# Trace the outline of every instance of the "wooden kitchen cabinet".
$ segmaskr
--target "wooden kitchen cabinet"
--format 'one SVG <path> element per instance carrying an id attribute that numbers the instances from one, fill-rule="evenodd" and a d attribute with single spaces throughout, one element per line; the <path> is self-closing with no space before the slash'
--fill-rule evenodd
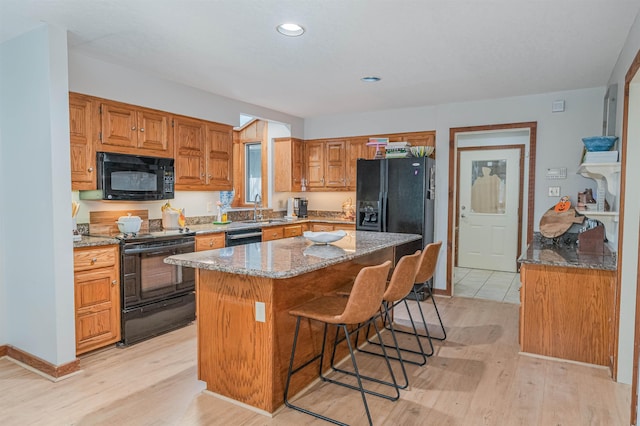
<path id="1" fill-rule="evenodd" d="M 77 355 L 120 341 L 120 298 L 119 269 L 119 246 L 114 246 L 80 248 L 74 249 L 74 284 L 75 304 L 76 350 Z"/>
<path id="2" fill-rule="evenodd" d="M 113 152 L 138 155 L 145 155 L 161 157 L 173 157 L 174 152 L 172 133 L 170 127 L 170 118 L 169 114 L 159 111 L 111 101 L 102 100 L 99 107 L 101 130 L 98 151 Z"/>
<path id="3" fill-rule="evenodd" d="M 613 354 L 613 327 L 614 299 L 616 279 L 615 271 L 584 268 L 563 267 L 534 264 L 522 264 L 521 273 L 520 343 L 522 351 L 530 353 L 611 367 Z"/>
<path id="4" fill-rule="evenodd" d="M 356 190 L 357 176 L 357 160 L 361 158 L 366 159 L 373 159 L 375 155 L 375 147 L 367 146 L 368 138 L 354 138 L 347 141 L 345 149 L 345 185 L 347 190 L 354 191 Z"/>
<path id="5" fill-rule="evenodd" d="M 195 241 L 195 250 L 198 251 L 211 250 L 215 249 L 224 248 L 226 244 L 226 233 L 214 233 L 200 236 L 196 236 Z"/>
<path id="6" fill-rule="evenodd" d="M 175 116 L 173 120 L 173 125 L 175 148 L 175 190 L 232 190 L 232 127 L 187 117 Z"/>
<path id="7" fill-rule="evenodd" d="M 94 124 L 95 105 L 91 97 L 74 93 L 69 93 L 70 146 L 70 156 L 71 178 L 72 190 L 93 190 L 97 188 L 96 175 L 96 156 L 94 148 L 94 141 L 97 137 L 97 130 Z"/>
<path id="8" fill-rule="evenodd" d="M 310 222 L 310 228 L 312 232 L 329 232 L 337 230 L 355 230 L 355 224 L 341 223 L 319 222 Z"/>
<path id="9" fill-rule="evenodd" d="M 345 189 L 345 176 L 346 172 L 345 163 L 345 140 L 331 140 L 329 141 L 320 141 L 306 142 L 305 146 L 307 155 L 306 157 L 307 163 L 306 171 L 307 187 L 312 190 L 332 190 Z"/>
<path id="10" fill-rule="evenodd" d="M 262 242 L 265 242 L 284 238 L 284 226 L 272 226 L 270 227 L 266 227 L 262 229 Z"/>
<path id="11" fill-rule="evenodd" d="M 299 224 L 295 225 L 288 225 L 284 226 L 284 238 L 294 237 L 297 236 L 301 236 L 303 233 L 303 228 L 302 224 Z"/>
<path id="12" fill-rule="evenodd" d="M 301 139 L 285 137 L 287 138 L 274 138 L 274 163 L 275 171 L 274 190 L 277 192 L 302 192 L 302 180 L 304 176 L 305 165 L 304 156 L 304 143 Z"/>

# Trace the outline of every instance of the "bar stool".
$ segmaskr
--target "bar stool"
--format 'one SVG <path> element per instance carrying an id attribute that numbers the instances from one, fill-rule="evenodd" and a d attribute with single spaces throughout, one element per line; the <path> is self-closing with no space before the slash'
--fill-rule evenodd
<path id="1" fill-rule="evenodd" d="M 401 258 L 397 264 L 387 285 L 378 313 L 373 319 L 373 321 L 382 318 L 386 319 L 390 318 L 390 313 L 391 309 L 404 301 L 406 304 L 405 298 L 410 292 L 413 287 L 418 266 L 420 259 L 421 251 L 419 250 L 412 255 L 406 255 Z M 390 345 L 383 343 L 381 336 L 377 336 L 378 342 L 367 338 L 367 342 L 379 346 L 395 349 L 399 356 L 386 355 L 388 358 L 400 361 L 401 368 L 404 379 L 404 385 L 397 385 L 399 389 L 404 389 L 408 387 L 408 378 L 404 364 L 404 362 L 420 365 L 424 365 L 427 360 L 427 355 L 423 348 L 415 326 L 413 328 L 415 332 L 418 347 L 422 353 L 422 362 L 411 361 L 403 359 L 401 352 L 407 350 L 400 347 L 397 340 L 392 322 L 389 322 L 389 325 L 394 345 Z M 351 291 L 351 285 L 346 285 L 335 293 L 342 296 L 349 296 Z M 363 379 L 383 384 L 392 386 L 396 383 L 390 383 L 382 380 L 361 375 Z M 334 357 L 333 355 L 331 364 L 333 369 L 344 374 L 353 375 L 353 373 L 336 367 L 334 363 Z M 358 351 L 378 356 L 384 356 L 384 353 L 374 352 L 361 347 Z M 370 323 L 366 330 L 365 336 L 369 336 Z M 356 336 L 356 346 L 358 346 L 359 331 Z"/>
<path id="2" fill-rule="evenodd" d="M 319 375 L 322 380 L 337 384 L 346 385 L 323 377 L 322 372 L 328 324 L 332 324 L 342 329 L 347 337 L 346 339 L 358 386 L 346 386 L 360 391 L 369 424 L 373 424 L 360 374 L 357 366 L 356 359 L 352 345 L 348 325 L 357 325 L 361 327 L 368 324 L 375 315 L 380 307 L 391 262 L 387 261 L 379 265 L 362 268 L 355 279 L 351 293 L 348 298 L 336 295 L 330 296 L 322 296 L 305 303 L 291 310 L 289 314 L 297 317 L 294 337 L 284 394 L 284 401 L 286 406 L 293 409 L 313 416 L 335 424 L 344 425 L 344 423 L 293 404 L 289 400 L 288 395 L 291 377 L 305 367 L 319 359 Z M 293 368 L 296 348 L 300 327 L 300 323 L 303 318 L 324 323 L 324 328 L 321 352 L 295 369 Z M 395 380 L 388 357 L 386 363 L 393 380 Z M 374 326 L 379 333 L 378 326 L 374 322 Z"/>
<path id="3" fill-rule="evenodd" d="M 420 334 L 421 337 L 425 337 L 429 339 L 431 346 L 432 354 L 433 352 L 433 346 L 430 340 L 434 339 L 442 341 L 446 339 L 446 331 L 441 318 L 432 290 L 432 283 L 427 282 L 433 277 L 437 263 L 442 242 L 438 241 L 427 245 L 423 251 L 418 270 L 415 279 L 415 284 L 418 285 L 422 284 L 427 291 L 428 295 L 432 302 L 439 322 L 442 333 L 441 337 L 432 336 L 428 328 L 421 305 L 419 301 L 419 297 L 415 285 L 413 288 L 413 292 L 423 324 L 425 328 L 426 334 Z M 409 311 L 410 318 L 411 315 Z"/>

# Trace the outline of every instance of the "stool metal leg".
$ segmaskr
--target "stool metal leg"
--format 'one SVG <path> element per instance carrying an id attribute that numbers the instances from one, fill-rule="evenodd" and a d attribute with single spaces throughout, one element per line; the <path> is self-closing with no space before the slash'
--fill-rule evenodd
<path id="1" fill-rule="evenodd" d="M 348 329 L 346 324 L 340 324 L 337 326 L 344 329 L 351 359 L 358 384 L 358 386 L 347 385 L 333 380 L 323 376 L 322 371 L 327 333 L 328 324 L 324 324 L 323 340 L 321 353 L 313 357 L 297 368 L 293 368 L 296 347 L 299 334 L 300 322 L 302 317 L 297 317 L 291 356 L 288 371 L 284 394 L 284 401 L 286 406 L 297 411 L 307 414 L 337 425 L 348 426 L 347 424 L 293 404 L 289 401 L 288 394 L 292 375 L 296 373 L 316 360 L 320 359 L 320 376 L 323 381 L 337 384 L 360 391 L 368 421 L 370 426 L 374 426 L 366 398 L 367 391 L 364 389 L 361 376 L 358 369 L 354 351 L 350 339 Z M 387 358 L 387 364 L 394 380 L 395 381 L 388 358 Z"/>

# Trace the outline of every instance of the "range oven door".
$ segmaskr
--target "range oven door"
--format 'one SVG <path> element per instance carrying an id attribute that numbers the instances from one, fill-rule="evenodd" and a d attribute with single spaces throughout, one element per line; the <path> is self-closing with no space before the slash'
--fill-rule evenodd
<path id="1" fill-rule="evenodd" d="M 149 304 L 161 300 L 195 291 L 195 270 L 191 268 L 165 264 L 164 259 L 169 256 L 178 254 L 194 252 L 195 248 L 195 242 L 193 238 L 181 238 L 183 239 L 158 242 L 133 243 L 125 244 L 122 251 L 122 257 L 123 309 Z"/>

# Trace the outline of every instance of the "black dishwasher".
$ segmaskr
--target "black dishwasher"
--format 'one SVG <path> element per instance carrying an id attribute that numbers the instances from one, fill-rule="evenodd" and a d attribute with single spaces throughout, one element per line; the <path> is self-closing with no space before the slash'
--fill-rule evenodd
<path id="1" fill-rule="evenodd" d="M 244 229 L 231 231 L 227 231 L 226 236 L 226 247 L 235 246 L 252 243 L 261 242 L 262 240 L 262 232 L 260 228 L 250 228 Z"/>

